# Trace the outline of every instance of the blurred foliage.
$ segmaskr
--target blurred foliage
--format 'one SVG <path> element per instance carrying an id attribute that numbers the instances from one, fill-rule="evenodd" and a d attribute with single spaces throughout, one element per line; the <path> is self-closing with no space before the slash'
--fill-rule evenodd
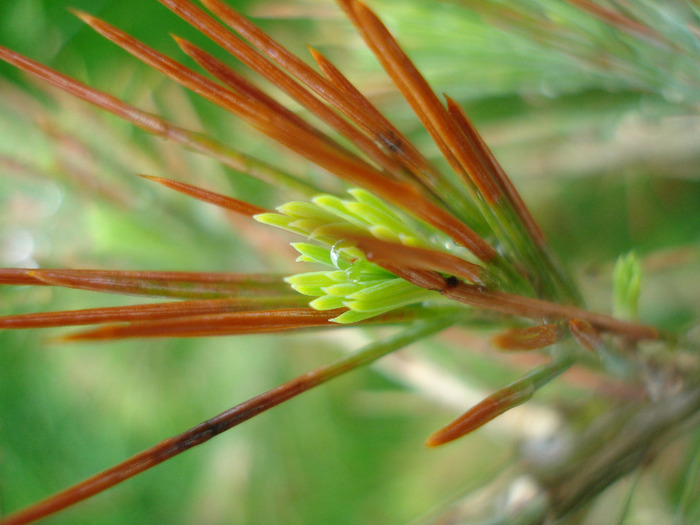
<path id="1" fill-rule="evenodd" d="M 697 113 L 698 75 L 697 2 L 637 2 L 642 18 L 673 43 L 663 45 L 616 31 L 565 1 L 493 2 L 486 12 L 471 9 L 482 3 L 465 0 L 371 2 L 439 93 L 445 91 L 462 102 L 525 197 L 559 255 L 576 274 L 592 309 L 610 310 L 615 257 L 634 248 L 644 273 L 638 317 L 697 338 L 700 297 L 700 119 Z M 54 519 L 52 523 L 224 523 L 287 524 L 436 523 L 461 514 L 449 505 L 494 480 L 517 455 L 524 439 L 545 425 L 556 409 L 574 415 L 581 429 L 596 419 L 614 394 L 596 384 L 595 376 L 565 377 L 520 413 L 525 421 L 489 427 L 455 445 L 431 451 L 421 446 L 425 437 L 471 400 L 446 401 L 428 388 L 401 387 L 411 362 L 428 378 L 434 365 L 440 384 L 450 381 L 487 392 L 531 366 L 530 358 L 507 359 L 488 352 L 483 337 L 457 334 L 387 360 L 383 374 L 362 370 L 305 395 Z M 137 173 L 176 177 L 272 207 L 285 200 L 265 186 L 159 140 L 54 91 L 48 91 L 0 63 L 0 263 L 7 266 L 234 271 L 288 271 L 295 255 L 283 235 L 229 217 L 132 176 Z M 331 358 L 339 347 L 356 348 L 369 334 L 348 330 L 340 337 L 302 335 L 75 345 L 51 343 L 54 332 L 0 332 L 0 513 L 24 506 Z M 195 128 L 204 129 L 242 150 L 284 165 L 290 171 L 316 177 L 320 173 L 162 78 L 86 28 L 67 8 L 85 9 L 173 56 L 181 56 L 168 34 L 176 33 L 216 53 L 214 46 L 156 2 L 103 0 L 3 0 L 0 4 L 0 43 L 140 106 Z M 264 28 L 304 57 L 307 42 L 327 52 L 427 153 L 438 153 L 331 1 L 248 1 L 228 3 L 257 16 Z M 686 524 L 700 519 L 696 466 L 700 439 L 697 428 L 661 452 L 655 467 L 616 484 L 580 516 L 582 523 L 613 523 L 630 493 L 629 523 L 670 523 L 679 505 L 686 505 Z M 2 314 L 133 303 L 133 299 L 102 297 L 74 290 L 0 289 Z M 497 17 L 506 6 L 557 28 L 552 32 Z"/>

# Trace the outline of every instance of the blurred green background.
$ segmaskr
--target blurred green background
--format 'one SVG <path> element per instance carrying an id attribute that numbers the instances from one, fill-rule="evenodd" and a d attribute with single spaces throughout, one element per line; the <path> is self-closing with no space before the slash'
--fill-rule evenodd
<path id="1" fill-rule="evenodd" d="M 439 93 L 448 92 L 462 102 L 533 209 L 555 250 L 579 280 L 591 306 L 609 311 L 611 264 L 618 255 L 635 248 L 646 265 L 641 318 L 671 329 L 686 330 L 697 322 L 700 214 L 700 122 L 692 87 L 698 73 L 681 60 L 671 72 L 659 69 L 653 45 L 620 36 L 562 2 L 540 2 L 540 7 L 566 36 L 569 48 L 501 22 L 493 13 L 474 14 L 468 2 L 372 2 Z M 437 451 L 422 447 L 425 437 L 456 414 L 458 409 L 402 383 L 408 374 L 393 372 L 360 371 L 313 391 L 55 518 L 51 523 L 346 524 L 428 522 L 459 497 L 495 478 L 514 458 L 529 423 L 483 431 Z M 144 133 L 68 97 L 47 91 L 10 67 L 0 63 L 0 262 L 4 266 L 215 271 L 296 271 L 286 237 L 229 217 L 132 176 L 141 173 L 178 178 L 269 206 L 284 202 L 284 195 Z M 267 389 L 336 357 L 339 348 L 354 349 L 374 334 L 350 330 L 307 335 L 58 345 L 50 339 L 63 331 L 0 332 L 0 512 L 7 513 L 65 487 Z M 175 33 L 222 55 L 200 35 L 156 2 L 100 0 L 3 0 L 0 4 L 0 43 L 185 126 L 205 130 L 236 148 L 312 178 L 322 174 L 166 80 L 84 26 L 67 8 L 85 9 L 173 56 L 182 56 L 168 34 Z M 304 57 L 308 43 L 327 53 L 427 152 L 436 157 L 436 150 L 331 1 L 261 1 L 231 2 Z M 508 361 L 485 352 L 483 338 L 454 333 L 450 338 L 410 349 L 405 362 L 439 364 L 459 382 L 490 391 L 517 377 L 529 362 Z M 62 290 L 18 287 L 0 290 L 0 314 L 135 303 L 136 299 Z M 650 516 L 664 521 L 682 492 L 683 468 L 649 477 L 637 490 L 654 495 Z M 604 406 L 604 395 L 561 384 L 545 400 L 553 406 Z M 687 450 L 681 447 L 666 462 L 682 464 Z M 612 502 L 626 495 L 627 486 L 615 486 Z M 686 440 L 700 443 L 698 432 Z"/>

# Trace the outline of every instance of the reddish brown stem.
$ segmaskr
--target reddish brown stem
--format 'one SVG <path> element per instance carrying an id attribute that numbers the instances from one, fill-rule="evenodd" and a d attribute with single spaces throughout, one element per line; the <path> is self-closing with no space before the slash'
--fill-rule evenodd
<path id="1" fill-rule="evenodd" d="M 456 286 L 447 288 L 443 293 L 446 297 L 474 306 L 506 314 L 520 316 L 535 319 L 556 319 L 565 320 L 576 318 L 583 320 L 602 330 L 615 333 L 631 340 L 650 339 L 655 339 L 659 337 L 658 329 L 652 327 L 616 319 L 606 315 L 588 311 L 574 306 L 557 304 L 538 299 L 510 294 L 494 290 L 490 290 L 480 287 L 460 283 Z"/>
<path id="2" fill-rule="evenodd" d="M 538 320 L 545 319 L 561 320 L 578 319 L 586 321 L 598 329 L 618 334 L 630 340 L 655 339 L 659 338 L 659 332 L 656 328 L 613 318 L 609 316 L 568 305 L 557 304 L 540 299 L 516 295 L 448 279 L 436 272 L 430 270 L 416 269 L 393 263 L 376 262 L 381 266 L 404 279 L 426 289 L 438 291 L 447 298 L 475 307 L 500 313 Z"/>

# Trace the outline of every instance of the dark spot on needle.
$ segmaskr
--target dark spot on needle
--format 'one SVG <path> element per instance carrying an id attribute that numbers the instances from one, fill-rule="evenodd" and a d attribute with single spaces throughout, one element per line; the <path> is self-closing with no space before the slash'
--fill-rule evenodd
<path id="1" fill-rule="evenodd" d="M 377 139 L 389 150 L 394 153 L 403 153 L 403 145 L 401 139 L 395 135 L 391 130 L 387 134 L 381 133 L 377 134 Z"/>
<path id="2" fill-rule="evenodd" d="M 455 287 L 459 284 L 459 279 L 454 276 L 450 276 L 445 279 L 446 289 L 451 289 Z"/>

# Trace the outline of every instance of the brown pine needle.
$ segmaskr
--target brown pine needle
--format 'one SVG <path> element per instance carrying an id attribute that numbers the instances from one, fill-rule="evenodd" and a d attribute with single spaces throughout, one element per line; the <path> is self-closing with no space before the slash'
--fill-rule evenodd
<path id="1" fill-rule="evenodd" d="M 287 296 L 247 297 L 224 299 L 217 299 L 134 305 L 118 307 L 107 307 L 66 311 L 45 312 L 32 314 L 24 314 L 0 317 L 0 329 L 21 329 L 68 326 L 123 322 L 148 321 L 239 311 L 266 310 L 272 307 L 284 307 L 301 306 L 308 302 L 305 298 L 297 295 Z"/>
<path id="2" fill-rule="evenodd" d="M 48 284 L 35 274 L 36 270 L 20 268 L 0 268 L 0 284 L 5 285 L 45 285 Z"/>
<path id="3" fill-rule="evenodd" d="M 532 392 L 523 395 L 523 391 L 506 388 L 490 396 L 476 405 L 461 416 L 431 435 L 426 441 L 426 446 L 434 447 L 443 445 L 458 439 L 476 430 L 512 408 L 523 403 L 531 398 Z"/>
<path id="4" fill-rule="evenodd" d="M 257 214 L 266 213 L 268 210 L 240 200 L 210 191 L 185 183 L 159 177 L 144 175 L 139 176 L 158 183 L 194 198 L 243 215 L 251 217 Z"/>
<path id="5" fill-rule="evenodd" d="M 101 292 L 134 295 L 197 299 L 268 296 L 286 295 L 290 293 L 289 285 L 283 280 L 283 276 L 270 274 L 256 274 L 138 271 L 49 269 L 11 269 L 0 269 L 0 284 L 59 286 Z"/>
<path id="6" fill-rule="evenodd" d="M 461 106 L 449 96 L 445 96 L 449 113 L 463 132 L 473 150 L 478 157 L 478 161 L 489 173 L 490 178 L 496 183 L 507 198 L 536 246 L 542 246 L 546 244 L 544 236 L 539 226 L 532 216 L 528 208 L 523 201 L 518 192 L 482 137 Z"/>
<path id="7" fill-rule="evenodd" d="M 63 336 L 59 340 L 68 341 L 93 340 L 107 340 L 128 338 L 165 337 L 201 337 L 227 335 L 258 334 L 262 333 L 288 331 L 314 327 L 327 327 L 336 328 L 340 326 L 329 320 L 348 310 L 344 308 L 334 310 L 320 311 L 310 308 L 293 308 L 268 310 L 236 312 L 195 316 L 161 320 L 108 325 Z"/>
<path id="8" fill-rule="evenodd" d="M 473 407 L 461 416 L 430 436 L 426 442 L 426 446 L 433 447 L 442 445 L 462 437 L 472 432 L 509 410 L 529 400 L 537 390 L 568 369 L 574 361 L 568 358 L 561 358 L 533 370 L 519 380 L 491 395 Z"/>
<path id="9" fill-rule="evenodd" d="M 309 299 L 302 296 L 289 296 L 275 303 L 269 298 L 251 299 L 251 307 L 247 310 L 235 309 L 230 313 L 167 318 L 161 321 L 141 321 L 128 324 L 111 324 L 58 337 L 58 341 L 80 341 L 154 337 L 195 337 L 228 336 L 294 331 L 315 328 L 328 328 L 333 329 L 350 328 L 360 325 L 379 325 L 404 324 L 434 318 L 454 315 L 454 310 L 427 312 L 419 307 L 407 307 L 396 309 L 360 322 L 349 324 L 339 324 L 329 320 L 347 311 L 346 308 L 321 311 L 306 307 L 283 308 L 287 306 L 306 305 Z M 264 308 L 268 303 L 273 305 L 274 309 Z"/>
<path id="10" fill-rule="evenodd" d="M 453 276 L 465 279 L 471 283 L 482 284 L 483 268 L 475 264 L 466 261 L 456 256 L 435 250 L 417 247 L 406 246 L 373 238 L 366 237 L 354 239 L 359 247 L 366 255 L 369 260 L 378 264 L 395 264 L 395 260 L 400 260 L 403 267 L 434 270 L 447 273 Z"/>

